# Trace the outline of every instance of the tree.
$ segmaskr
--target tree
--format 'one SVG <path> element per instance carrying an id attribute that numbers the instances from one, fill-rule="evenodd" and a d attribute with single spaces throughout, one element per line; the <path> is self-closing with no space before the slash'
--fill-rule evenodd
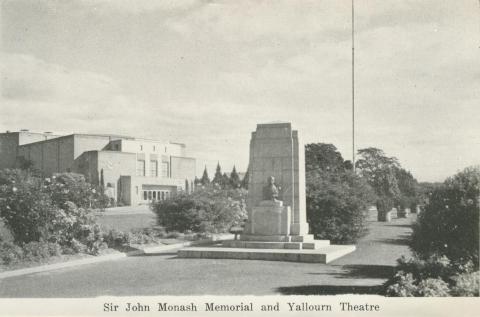
<path id="1" fill-rule="evenodd" d="M 197 185 L 201 185 L 201 180 L 196 176 L 195 177 L 194 182 L 195 188 Z"/>
<path id="2" fill-rule="evenodd" d="M 230 175 L 230 185 L 232 188 L 236 188 L 240 187 L 240 181 L 238 173 L 237 173 L 235 165 L 234 164 L 232 171 Z"/>
<path id="3" fill-rule="evenodd" d="M 399 190 L 401 196 L 399 202 L 400 208 L 411 208 L 414 213 L 418 202 L 418 184 L 417 180 L 413 177 L 411 173 L 402 168 L 398 168 L 400 169 L 396 169 L 395 174 L 397 181 Z"/>
<path id="4" fill-rule="evenodd" d="M 207 168 L 205 165 L 205 167 L 201 180 L 200 178 L 200 183 L 204 186 L 206 186 L 210 184 L 210 180 L 208 174 Z"/>
<path id="5" fill-rule="evenodd" d="M 356 241 L 367 232 L 366 222 L 368 205 L 374 200 L 374 193 L 365 180 L 354 174 L 352 170 L 344 167 L 348 165 L 334 145 L 319 143 L 315 144 L 308 144 L 305 148 L 306 152 L 305 156 L 306 160 L 307 218 L 313 234 L 318 238 L 331 240 L 336 243 L 351 243 Z"/>
<path id="6" fill-rule="evenodd" d="M 306 172 L 314 170 L 320 170 L 341 171 L 345 170 L 344 161 L 342 156 L 335 146 L 333 144 L 317 143 L 312 144 L 307 144 L 305 147 L 305 162 Z"/>
<path id="7" fill-rule="evenodd" d="M 214 183 L 220 186 L 222 185 L 223 181 L 223 175 L 221 171 L 221 168 L 219 162 L 217 164 L 216 171 L 214 176 L 214 180 L 213 178 L 212 183 Z"/>
<path id="8" fill-rule="evenodd" d="M 358 150 L 360 158 L 355 164 L 356 167 L 360 174 L 375 191 L 378 196 L 396 200 L 400 195 L 400 191 L 395 173 L 400 167 L 398 160 L 394 157 L 387 157 L 381 149 L 371 147 Z"/>
<path id="9" fill-rule="evenodd" d="M 241 188 L 247 189 L 248 191 L 249 179 L 249 168 L 247 168 L 247 170 L 241 182 Z"/>
<path id="10" fill-rule="evenodd" d="M 222 176 L 222 181 L 220 185 L 222 189 L 226 189 L 231 188 L 230 179 L 228 175 L 226 174 L 228 173 L 224 173 Z"/>
<path id="11" fill-rule="evenodd" d="M 104 176 L 104 172 L 103 167 L 100 172 L 100 189 L 102 193 L 104 192 L 105 188 Z"/>

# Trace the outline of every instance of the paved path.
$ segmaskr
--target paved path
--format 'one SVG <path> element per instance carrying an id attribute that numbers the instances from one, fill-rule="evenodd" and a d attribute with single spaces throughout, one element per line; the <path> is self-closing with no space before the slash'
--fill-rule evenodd
<path id="1" fill-rule="evenodd" d="M 0 297 L 90 297 L 106 295 L 128 296 L 141 295 L 234 295 L 305 294 L 378 293 L 382 285 L 391 273 L 396 259 L 403 254 L 410 254 L 404 240 L 411 233 L 410 224 L 413 219 L 394 219 L 389 224 L 370 221 L 370 234 L 359 242 L 356 251 L 327 265 L 306 263 L 202 259 L 181 259 L 172 254 L 131 257 L 123 259 L 48 272 L 0 280 Z"/>

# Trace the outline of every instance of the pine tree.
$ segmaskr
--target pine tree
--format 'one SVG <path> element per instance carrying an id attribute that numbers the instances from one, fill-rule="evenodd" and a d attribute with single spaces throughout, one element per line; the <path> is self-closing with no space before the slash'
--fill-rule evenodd
<path id="1" fill-rule="evenodd" d="M 222 180 L 221 187 L 223 189 L 228 189 L 230 186 L 230 179 L 228 175 L 226 174 L 228 173 L 224 173 L 222 176 Z"/>
<path id="2" fill-rule="evenodd" d="M 221 170 L 221 168 L 219 163 L 218 161 L 214 178 L 212 182 L 220 186 L 222 186 L 223 182 L 223 176 Z"/>
<path id="3" fill-rule="evenodd" d="M 240 181 L 238 173 L 237 173 L 235 165 L 234 164 L 232 171 L 230 175 L 230 184 L 232 188 L 236 188 L 240 187 Z"/>
<path id="4" fill-rule="evenodd" d="M 205 165 L 205 167 L 201 180 L 200 178 L 200 183 L 204 186 L 206 186 L 210 184 L 210 180 L 208 174 L 207 168 Z"/>
<path id="5" fill-rule="evenodd" d="M 241 182 L 241 187 L 245 189 L 248 189 L 249 179 L 249 168 L 248 168 Z"/>
<path id="6" fill-rule="evenodd" d="M 100 189 L 101 193 L 104 193 L 105 187 L 104 176 L 104 172 L 103 167 L 100 172 Z"/>
<path id="7" fill-rule="evenodd" d="M 200 184 L 202 184 L 201 180 L 196 176 L 195 175 L 194 185 L 196 186 Z"/>

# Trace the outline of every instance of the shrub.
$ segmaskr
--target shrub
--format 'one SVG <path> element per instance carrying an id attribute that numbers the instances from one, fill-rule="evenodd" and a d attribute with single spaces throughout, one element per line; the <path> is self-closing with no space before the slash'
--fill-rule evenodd
<path id="1" fill-rule="evenodd" d="M 451 294 L 454 296 L 470 297 L 475 296 L 480 296 L 479 292 L 480 288 L 480 273 L 478 270 L 477 272 L 467 273 L 456 275 L 453 279 L 455 283 L 451 290 Z"/>
<path id="2" fill-rule="evenodd" d="M 420 214 L 413 230 L 411 248 L 420 256 L 426 258 L 434 254 L 445 255 L 453 262 L 460 266 L 471 261 L 474 265 L 475 270 L 478 270 L 479 239 L 479 227 L 480 167 L 468 168 L 451 178 L 447 179 L 442 187 L 435 190 L 431 196 L 428 203 L 425 207 L 425 211 Z"/>
<path id="3" fill-rule="evenodd" d="M 335 243 L 353 243 L 366 234 L 367 230 L 366 222 L 368 206 L 374 199 L 374 193 L 364 180 L 349 171 L 343 173 L 317 170 L 307 173 L 307 218 L 310 225 L 311 232 L 319 239 L 328 239 Z"/>
<path id="4" fill-rule="evenodd" d="M 446 282 L 439 278 L 430 278 L 422 280 L 418 280 L 414 278 L 412 273 L 407 273 L 400 271 L 394 276 L 393 280 L 386 290 L 386 295 L 394 297 L 440 297 L 449 296 L 449 288 Z"/>
<path id="5" fill-rule="evenodd" d="M 415 279 L 414 279 L 412 274 L 410 273 L 399 272 L 393 277 L 393 281 L 390 282 L 390 284 L 386 290 L 386 295 L 394 297 L 412 297 L 416 296 L 417 292 L 417 287 L 415 283 Z"/>
<path id="6" fill-rule="evenodd" d="M 428 297 L 442 297 L 449 296 L 449 289 L 448 284 L 441 279 L 437 279 L 429 278 L 430 279 L 421 280 L 418 285 L 415 296 Z"/>
<path id="7" fill-rule="evenodd" d="M 422 259 L 415 257 L 407 259 L 403 256 L 397 260 L 398 264 L 396 270 L 411 273 L 414 278 L 421 280 L 431 278 L 441 278 L 447 281 L 451 275 L 455 274 L 455 269 L 448 258 L 444 256 L 432 256 L 426 259 Z"/>
<path id="8" fill-rule="evenodd" d="M 41 241 L 57 243 L 63 248 L 69 248 L 73 250 L 84 250 L 79 244 L 84 245 L 87 252 L 94 254 L 101 250 L 103 242 L 99 227 L 95 225 L 95 221 L 90 209 L 79 207 L 73 202 L 65 199 L 71 198 L 81 204 L 85 204 L 81 194 L 75 192 L 78 186 L 80 192 L 87 186 L 81 179 L 79 186 L 73 183 L 77 178 L 60 177 L 61 181 L 54 181 L 33 176 L 28 171 L 12 170 L 2 170 L 0 174 L 0 213 L 6 225 L 11 232 L 16 244 L 21 245 Z M 72 176 L 68 173 L 64 175 Z"/>
<path id="9" fill-rule="evenodd" d="M 0 174 L 0 213 L 10 231 L 14 237 L 14 241 L 18 244 L 32 242 L 30 241 L 49 240 L 48 232 L 52 232 L 52 219 L 54 218 L 58 208 L 53 203 L 48 195 L 44 192 L 41 179 L 31 177 L 26 171 L 13 170 L 2 170 Z"/>
<path id="10" fill-rule="evenodd" d="M 32 241 L 22 246 L 24 253 L 24 259 L 30 261 L 39 261 L 47 259 L 53 256 L 59 256 L 62 252 L 60 245 L 55 243 L 41 242 Z"/>
<path id="11" fill-rule="evenodd" d="M 109 247 L 116 248 L 126 245 L 130 244 L 131 239 L 131 235 L 129 233 L 120 231 L 115 229 L 111 229 L 106 233 L 104 233 L 103 238 L 104 241 Z"/>
<path id="12" fill-rule="evenodd" d="M 0 256 L 1 264 L 10 265 L 8 264 L 16 263 L 22 260 L 24 256 L 24 253 L 22 248 L 18 246 L 11 242 L 0 242 Z"/>
<path id="13" fill-rule="evenodd" d="M 478 296 L 479 284 L 479 272 L 472 272 L 473 264 L 467 264 L 461 267 L 453 263 L 445 256 L 432 256 L 426 259 L 416 257 L 407 260 L 403 257 L 398 260 L 397 272 L 395 276 L 386 283 L 386 296 L 434 296 L 438 297 L 451 295 L 456 296 Z M 458 271 L 464 271 L 459 275 Z"/>
<path id="14" fill-rule="evenodd" d="M 376 202 L 377 211 L 384 214 L 392 210 L 393 206 L 393 200 L 387 197 L 381 197 L 383 198 L 379 198 Z"/>
<path id="15" fill-rule="evenodd" d="M 105 195 L 104 195 L 100 189 L 86 182 L 85 178 L 83 175 L 75 173 L 59 173 L 49 178 L 45 179 L 45 190 L 50 196 L 52 200 L 56 205 L 62 207 L 67 201 L 72 202 L 77 206 L 83 208 L 98 208 L 103 209 L 107 207 L 109 203 L 109 198 Z"/>
<path id="16" fill-rule="evenodd" d="M 152 207 L 153 211 L 157 214 L 157 223 L 162 226 L 168 231 L 176 231 L 183 232 L 187 231 L 196 232 L 208 232 L 213 233 L 226 232 L 234 225 L 240 224 L 246 217 L 245 195 L 246 191 L 242 189 L 221 189 L 217 186 L 213 185 L 198 189 L 191 194 L 181 193 L 169 200 L 153 202 Z"/>

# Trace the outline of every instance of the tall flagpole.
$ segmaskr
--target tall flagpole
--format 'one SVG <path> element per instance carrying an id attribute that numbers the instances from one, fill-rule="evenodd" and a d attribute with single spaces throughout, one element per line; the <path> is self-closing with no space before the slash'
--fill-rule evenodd
<path id="1" fill-rule="evenodd" d="M 355 173 L 355 95 L 354 74 L 355 76 L 354 67 L 354 59 L 355 55 L 354 44 L 354 10 L 354 0 L 351 0 L 352 26 L 352 33 L 351 37 L 352 41 L 352 158 L 353 170 Z"/>

